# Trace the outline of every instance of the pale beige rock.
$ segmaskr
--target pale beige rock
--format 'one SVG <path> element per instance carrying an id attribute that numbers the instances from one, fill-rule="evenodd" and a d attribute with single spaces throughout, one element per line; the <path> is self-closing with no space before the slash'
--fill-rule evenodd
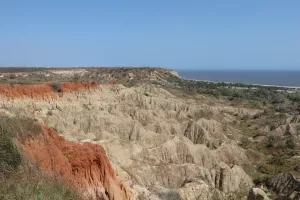
<path id="1" fill-rule="evenodd" d="M 248 200 L 270 200 L 270 199 L 267 195 L 262 189 L 258 188 L 252 188 L 249 193 Z"/>
<path id="2" fill-rule="evenodd" d="M 64 94 L 60 99 L 47 101 L 28 99 L 18 99 L 12 100 L 0 99 L 0 105 L 17 110 L 22 114 L 31 116 L 55 129 L 68 140 L 79 142 L 89 141 L 100 144 L 104 147 L 113 166 L 122 180 L 133 188 L 137 198 L 143 199 L 164 199 L 164 195 L 179 195 L 181 199 L 213 199 L 215 193 L 221 200 L 231 193 L 242 191 L 249 191 L 253 184 L 249 177 L 239 166 L 250 163 L 244 150 L 237 145 L 236 141 L 229 139 L 239 136 L 240 132 L 227 123 L 234 121 L 237 116 L 252 116 L 262 111 L 228 106 L 210 105 L 192 100 L 180 99 L 163 89 L 148 85 L 144 85 L 134 88 L 127 88 L 121 85 L 109 86 L 104 86 L 82 92 Z M 200 179 L 200 184 L 193 182 Z M 196 195 L 190 195 L 195 190 Z"/>
<path id="3" fill-rule="evenodd" d="M 178 73 L 178 72 L 171 70 L 170 73 L 175 76 L 181 78 Z"/>

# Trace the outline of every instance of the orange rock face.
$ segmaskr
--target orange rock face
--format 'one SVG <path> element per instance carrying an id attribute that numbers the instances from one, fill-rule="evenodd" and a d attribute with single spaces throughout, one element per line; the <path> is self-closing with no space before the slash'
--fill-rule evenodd
<path id="1" fill-rule="evenodd" d="M 56 98 L 57 96 L 57 94 L 55 94 L 52 87 L 50 83 L 46 83 L 48 84 L 40 84 L 26 85 L 16 84 L 12 86 L 7 84 L 4 84 L 0 85 L 0 94 L 9 98 L 21 98 L 26 97 L 39 99 L 43 99 Z"/>
<path id="2" fill-rule="evenodd" d="M 83 191 L 84 196 L 89 199 L 98 200 L 102 199 L 107 200 L 123 200 L 132 199 L 130 190 L 121 182 L 117 178 L 115 171 L 113 169 L 103 148 L 99 145 L 88 143 L 79 144 L 66 141 L 53 130 L 45 126 L 42 126 L 43 134 L 35 138 L 28 140 L 23 146 L 25 154 L 34 162 L 38 164 L 43 171 L 50 174 L 58 174 L 67 180 L 80 191 Z"/>
<path id="3" fill-rule="evenodd" d="M 65 92 L 72 92 L 79 91 L 85 89 L 95 88 L 99 85 L 97 83 L 93 82 L 92 83 L 86 82 L 67 82 L 62 85 L 62 91 Z"/>
<path id="4" fill-rule="evenodd" d="M 7 84 L 1 84 L 0 87 L 0 95 L 2 95 L 9 98 L 23 98 L 44 99 L 53 99 L 58 97 L 58 93 L 55 92 L 51 84 L 52 83 L 43 83 L 41 84 L 34 84 L 28 85 L 16 84 L 12 86 Z M 68 82 L 62 84 L 61 87 L 63 93 L 66 92 L 74 92 L 78 91 L 92 88 L 96 88 L 98 85 L 97 83 L 81 82 Z"/>

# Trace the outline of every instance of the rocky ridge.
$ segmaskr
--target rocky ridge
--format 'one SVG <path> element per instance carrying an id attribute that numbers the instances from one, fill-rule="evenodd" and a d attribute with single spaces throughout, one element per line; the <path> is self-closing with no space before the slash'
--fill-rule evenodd
<path id="1" fill-rule="evenodd" d="M 103 145 L 113 167 L 117 170 L 118 177 L 131 187 L 136 199 L 163 199 L 167 196 L 177 196 L 182 199 L 225 199 L 235 193 L 247 193 L 254 184 L 251 179 L 240 166 L 251 163 L 244 150 L 238 146 L 236 140 L 240 133 L 232 126 L 223 122 L 234 121 L 236 115 L 254 115 L 262 111 L 228 106 L 212 106 L 202 102 L 186 99 L 179 99 L 163 89 L 148 85 L 137 87 L 127 88 L 120 85 L 101 85 L 97 87 L 93 87 L 86 90 L 69 93 L 64 93 L 61 97 L 54 100 L 28 98 L 8 100 L 1 98 L 2 111 L 6 108 L 21 111 L 25 114 L 33 117 L 52 128 L 62 135 L 69 141 L 80 143 L 89 142 Z"/>

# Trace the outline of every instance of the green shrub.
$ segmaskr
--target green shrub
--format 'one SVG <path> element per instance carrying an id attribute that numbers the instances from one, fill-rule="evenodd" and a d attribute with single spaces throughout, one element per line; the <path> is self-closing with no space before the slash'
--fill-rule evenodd
<path id="1" fill-rule="evenodd" d="M 275 137 L 273 136 L 269 136 L 268 139 L 266 146 L 268 148 L 272 148 L 274 146 L 275 142 Z"/>
<path id="2" fill-rule="evenodd" d="M 55 92 L 61 93 L 62 91 L 61 83 L 57 82 L 53 83 L 52 82 L 52 87 Z"/>
<path id="3" fill-rule="evenodd" d="M 285 146 L 290 149 L 295 149 L 296 145 L 294 141 L 291 139 L 290 139 L 286 141 Z"/>
<path id="4" fill-rule="evenodd" d="M 170 191 L 163 192 L 159 192 L 158 195 L 161 199 L 176 200 L 182 200 L 182 198 L 178 192 L 174 190 L 168 190 Z"/>
<path id="5" fill-rule="evenodd" d="M 282 166 L 286 164 L 286 157 L 283 155 L 276 155 L 274 156 L 270 159 L 269 163 L 273 165 Z"/>
<path id="6" fill-rule="evenodd" d="M 21 155 L 18 150 L 13 141 L 15 138 L 22 142 L 29 138 L 37 135 L 41 132 L 41 128 L 39 124 L 33 120 L 29 118 L 22 118 L 16 117 L 12 118 L 6 117 L 1 117 L 0 120 L 0 176 L 6 176 L 20 165 L 22 160 Z"/>
<path id="7" fill-rule="evenodd" d="M 21 156 L 17 148 L 14 144 L 11 137 L 9 135 L 5 130 L 1 130 L 0 128 L 0 175 L 2 176 L 6 176 L 12 171 L 16 169 L 21 163 Z"/>
<path id="8" fill-rule="evenodd" d="M 275 167 L 269 164 L 262 164 L 258 166 L 257 169 L 258 172 L 263 174 L 272 175 L 274 174 L 276 170 Z"/>
<path id="9" fill-rule="evenodd" d="M 259 185 L 265 183 L 270 177 L 270 175 L 258 172 L 257 172 L 252 175 L 253 181 L 255 185 Z"/>
<path id="10" fill-rule="evenodd" d="M 240 141 L 240 146 L 243 148 L 247 148 L 249 146 L 250 142 L 248 138 L 246 137 L 242 137 Z"/>
<path id="11" fill-rule="evenodd" d="M 294 93 L 292 93 L 287 96 L 289 100 L 290 99 L 291 101 L 298 102 L 300 101 L 300 93 L 298 92 Z"/>
<path id="12" fill-rule="evenodd" d="M 16 77 L 16 75 L 14 74 L 10 74 L 9 77 L 11 79 L 15 79 Z"/>

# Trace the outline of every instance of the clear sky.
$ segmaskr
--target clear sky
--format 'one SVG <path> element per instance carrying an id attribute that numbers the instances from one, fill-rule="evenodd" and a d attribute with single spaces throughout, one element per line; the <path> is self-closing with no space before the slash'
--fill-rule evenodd
<path id="1" fill-rule="evenodd" d="M 0 0 L 0 66 L 44 66 L 65 67 L 88 66 L 150 66 L 180 69 L 184 68 L 197 69 L 300 69 L 300 0 L 194 0 L 131 0 L 124 1 L 99 0 Z"/>

